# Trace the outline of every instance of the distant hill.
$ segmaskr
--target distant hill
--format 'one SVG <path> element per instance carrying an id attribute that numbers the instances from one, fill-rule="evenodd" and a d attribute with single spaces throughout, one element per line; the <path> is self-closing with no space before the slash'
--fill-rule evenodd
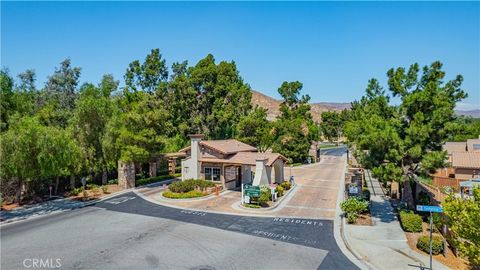
<path id="1" fill-rule="evenodd" d="M 252 102 L 251 100 L 253 106 L 257 105 L 268 110 L 267 115 L 268 120 L 274 120 L 280 113 L 279 108 L 281 101 L 261 93 L 257 91 L 252 90 Z M 351 105 L 348 103 L 318 102 L 320 103 L 311 103 L 311 111 L 314 121 L 319 122 L 321 121 L 321 113 L 328 111 L 341 111 L 344 109 L 350 109 Z M 480 118 L 480 109 L 475 110 L 457 110 L 454 112 L 458 115 L 470 116 L 474 118 Z"/>
<path id="2" fill-rule="evenodd" d="M 268 120 L 273 120 L 280 115 L 279 106 L 281 101 L 268 96 L 256 91 L 252 91 L 252 104 L 253 106 L 257 105 L 268 110 L 267 115 Z M 311 103 L 311 111 L 314 121 L 319 122 L 321 121 L 321 113 L 328 111 L 340 111 L 344 109 L 350 109 L 350 103 L 340 103 L 322 102 L 319 103 Z"/>
<path id="3" fill-rule="evenodd" d="M 461 110 L 457 110 L 454 112 L 458 115 L 469 116 L 473 118 L 480 118 L 480 109 L 475 109 L 477 110 L 467 110 L 463 111 Z"/>

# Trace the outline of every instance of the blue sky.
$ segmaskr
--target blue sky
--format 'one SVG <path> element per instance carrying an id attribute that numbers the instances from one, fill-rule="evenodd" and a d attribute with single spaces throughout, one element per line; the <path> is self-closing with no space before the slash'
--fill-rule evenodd
<path id="1" fill-rule="evenodd" d="M 277 89 L 283 81 L 300 80 L 304 85 L 304 92 L 309 94 L 314 102 L 349 102 L 362 96 L 369 78 L 375 77 L 385 84 L 387 70 L 392 67 L 405 66 L 418 61 L 422 66 L 436 60 L 442 61 L 448 78 L 461 73 L 465 78 L 463 86 L 470 97 L 459 105 L 460 109 L 480 108 L 480 2 L 212 2 L 7 2 L 1 1 L 1 65 L 15 75 L 29 68 L 36 69 L 38 86 L 42 86 L 47 77 L 64 58 L 69 57 L 74 65 L 82 68 L 81 82 L 98 82 L 104 73 L 111 73 L 121 81 L 128 63 L 136 59 L 143 59 L 152 48 L 159 48 L 170 66 L 172 62 L 186 60 L 192 65 L 211 52 L 219 60 L 235 60 L 243 78 L 256 90 L 278 98 Z"/>

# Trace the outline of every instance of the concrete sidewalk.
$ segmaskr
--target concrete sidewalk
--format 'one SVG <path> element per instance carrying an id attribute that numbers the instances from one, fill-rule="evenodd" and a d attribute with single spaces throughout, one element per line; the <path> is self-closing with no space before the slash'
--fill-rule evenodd
<path id="1" fill-rule="evenodd" d="M 388 199 L 384 195 L 379 183 L 377 179 L 373 178 L 367 170 L 366 173 L 366 178 L 368 185 L 371 190 L 371 212 L 374 225 L 370 226 L 346 225 L 344 231 L 346 240 L 348 245 L 360 259 L 377 269 L 418 269 L 419 266 L 425 267 L 429 267 L 429 256 L 412 250 L 408 245 L 406 237 L 397 218 L 396 214 Z M 450 269 L 438 262 L 433 259 L 433 269 Z"/>

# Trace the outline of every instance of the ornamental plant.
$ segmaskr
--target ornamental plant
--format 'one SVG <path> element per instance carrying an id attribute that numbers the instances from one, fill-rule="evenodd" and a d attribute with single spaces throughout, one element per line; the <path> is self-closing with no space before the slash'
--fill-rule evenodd
<path id="1" fill-rule="evenodd" d="M 403 210 L 404 211 L 400 211 L 400 219 L 402 227 L 403 227 L 404 231 L 409 232 L 422 232 L 422 219 L 420 215 L 416 214 L 411 211 L 407 211 Z"/>
<path id="2" fill-rule="evenodd" d="M 443 241 L 441 237 L 439 236 L 433 236 L 432 239 L 432 255 L 436 255 L 440 254 L 443 250 Z M 429 253 L 430 247 L 430 240 L 429 236 L 424 235 L 426 236 L 421 236 L 418 238 L 416 246 L 421 250 L 427 253 Z"/>
<path id="3" fill-rule="evenodd" d="M 467 257 L 473 269 L 478 269 L 475 267 L 480 267 L 480 231 L 479 227 L 480 213 L 480 187 L 478 187 L 473 190 L 474 194 L 474 198 L 468 199 L 463 199 L 455 197 L 454 194 L 450 194 L 442 205 L 449 230 L 451 234 L 451 241 L 461 254 Z"/>
<path id="4" fill-rule="evenodd" d="M 346 214 L 347 221 L 350 223 L 354 223 L 360 213 L 367 211 L 368 207 L 368 202 L 357 198 L 355 197 L 350 197 L 345 201 L 341 203 L 341 207 L 342 211 Z"/>

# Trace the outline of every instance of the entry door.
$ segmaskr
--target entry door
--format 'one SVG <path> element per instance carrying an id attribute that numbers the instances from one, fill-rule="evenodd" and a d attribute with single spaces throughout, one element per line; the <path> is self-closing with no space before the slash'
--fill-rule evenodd
<path id="1" fill-rule="evenodd" d="M 236 187 L 240 187 L 241 186 L 242 176 L 241 171 L 241 167 L 237 167 L 237 172 L 236 183 Z"/>

